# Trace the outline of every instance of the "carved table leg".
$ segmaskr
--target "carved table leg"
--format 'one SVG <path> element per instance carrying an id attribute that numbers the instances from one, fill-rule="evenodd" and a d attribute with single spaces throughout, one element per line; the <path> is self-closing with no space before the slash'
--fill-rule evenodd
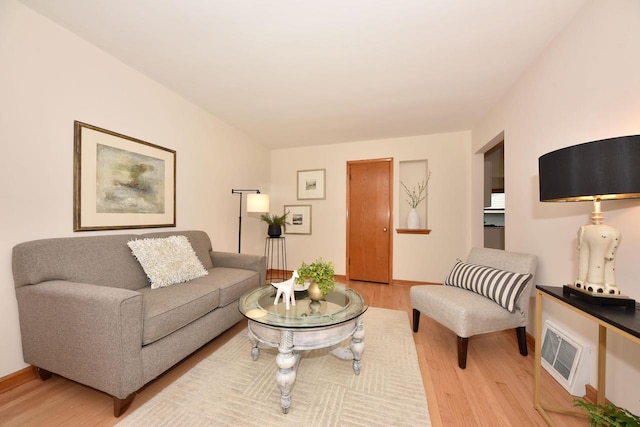
<path id="1" fill-rule="evenodd" d="M 252 358 L 253 361 L 257 361 L 259 357 L 260 352 L 259 345 L 259 341 L 251 331 L 249 331 L 248 336 L 252 346 L 251 352 Z"/>
<path id="2" fill-rule="evenodd" d="M 356 329 L 354 333 L 350 344 L 350 348 L 353 354 L 353 368 L 356 375 L 359 375 L 361 368 L 361 361 L 362 355 L 364 351 L 364 326 L 362 317 L 359 317 L 356 322 Z"/>
<path id="3" fill-rule="evenodd" d="M 279 352 L 276 358 L 276 362 L 278 369 L 276 376 L 276 381 L 281 391 L 281 406 L 283 414 L 287 414 L 291 405 L 291 391 L 296 378 L 296 371 L 299 355 L 293 352 L 293 331 L 281 331 L 281 340 L 278 349 Z"/>
<path id="4" fill-rule="evenodd" d="M 345 360 L 353 360 L 353 368 L 355 375 L 359 375 L 361 368 L 361 360 L 364 350 L 364 324 L 361 316 L 356 321 L 354 331 L 352 335 L 349 348 L 338 346 L 333 346 L 330 353 L 339 358 Z"/>

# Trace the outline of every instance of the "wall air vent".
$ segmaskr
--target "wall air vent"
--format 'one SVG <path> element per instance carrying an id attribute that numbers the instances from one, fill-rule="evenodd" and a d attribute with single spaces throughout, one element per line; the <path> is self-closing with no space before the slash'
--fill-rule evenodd
<path id="1" fill-rule="evenodd" d="M 583 396 L 585 393 L 585 387 L 589 380 L 588 361 L 589 363 L 589 347 L 585 348 L 573 340 L 565 333 L 549 322 L 545 321 L 542 335 L 543 339 L 541 355 L 542 365 L 572 396 Z"/>

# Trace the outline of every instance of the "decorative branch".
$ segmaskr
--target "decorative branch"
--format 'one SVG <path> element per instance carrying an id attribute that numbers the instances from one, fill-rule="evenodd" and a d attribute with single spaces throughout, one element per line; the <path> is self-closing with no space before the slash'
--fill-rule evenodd
<path id="1" fill-rule="evenodd" d="M 406 200 L 411 207 L 415 208 L 424 200 L 428 194 L 427 190 L 429 181 L 431 175 L 431 171 L 428 171 L 427 178 L 418 184 L 417 192 L 415 186 L 410 190 L 401 180 L 401 184 L 406 194 L 407 198 Z"/>

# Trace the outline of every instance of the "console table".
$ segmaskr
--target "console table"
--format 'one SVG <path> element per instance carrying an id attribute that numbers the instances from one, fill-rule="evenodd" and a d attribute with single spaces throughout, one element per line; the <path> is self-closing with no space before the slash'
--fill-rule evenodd
<path id="1" fill-rule="evenodd" d="M 288 279 L 291 277 L 286 277 L 287 275 L 286 247 L 285 236 L 279 237 L 266 237 L 265 244 L 265 251 L 267 275 L 266 279 L 268 283 L 276 282 L 277 283 Z"/>
<path id="2" fill-rule="evenodd" d="M 627 339 L 640 344 L 640 304 L 636 304 L 635 310 L 629 310 L 623 307 L 606 306 L 588 303 L 577 297 L 569 294 L 565 295 L 562 287 L 536 286 L 536 327 L 535 350 L 534 379 L 534 405 L 549 426 L 555 425 L 546 412 L 548 411 L 574 415 L 585 415 L 585 413 L 544 403 L 541 402 L 541 375 L 542 321 L 542 308 L 544 299 L 557 303 L 593 321 L 598 325 L 597 380 L 597 404 L 604 404 L 606 395 L 606 348 L 607 330 L 615 332 Z"/>

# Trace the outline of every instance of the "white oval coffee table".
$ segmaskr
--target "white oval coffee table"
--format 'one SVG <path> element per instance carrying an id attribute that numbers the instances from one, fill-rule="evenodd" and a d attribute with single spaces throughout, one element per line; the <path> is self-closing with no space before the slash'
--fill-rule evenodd
<path id="1" fill-rule="evenodd" d="M 307 292 L 296 292 L 296 304 L 286 311 L 284 302 L 274 305 L 276 290 L 272 285 L 263 286 L 247 293 L 239 301 L 239 309 L 248 320 L 248 333 L 252 346 L 251 352 L 253 360 L 258 360 L 260 345 L 278 348 L 276 381 L 281 391 L 281 407 L 284 414 L 288 413 L 291 403 L 291 393 L 300 359 L 300 352 L 324 348 L 331 348 L 331 353 L 341 359 L 352 360 L 353 370 L 357 376 L 361 368 L 361 358 L 364 351 L 364 328 L 362 315 L 368 308 L 360 294 L 344 285 L 336 283 L 335 289 L 324 297 L 318 304 L 311 301 Z M 337 346 L 342 342 L 351 336 L 349 348 Z"/>

